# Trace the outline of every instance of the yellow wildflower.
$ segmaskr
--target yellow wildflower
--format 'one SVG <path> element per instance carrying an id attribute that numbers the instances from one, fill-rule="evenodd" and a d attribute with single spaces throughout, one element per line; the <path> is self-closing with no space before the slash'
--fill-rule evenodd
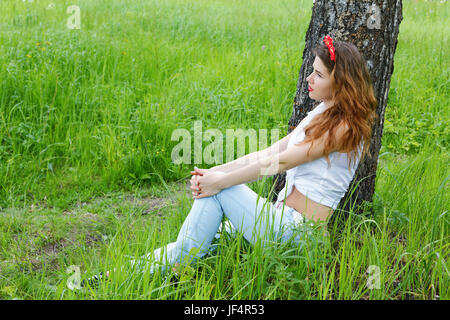
<path id="1" fill-rule="evenodd" d="M 33 57 L 29 54 L 27 54 L 26 57 L 31 58 Z"/>

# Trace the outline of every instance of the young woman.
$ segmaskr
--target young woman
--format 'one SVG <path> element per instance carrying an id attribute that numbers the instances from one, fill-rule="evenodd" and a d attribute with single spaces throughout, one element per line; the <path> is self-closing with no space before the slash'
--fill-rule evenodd
<path id="1" fill-rule="evenodd" d="M 327 35 L 314 51 L 313 71 L 306 79 L 310 98 L 320 102 L 299 124 L 291 133 L 266 149 L 210 169 L 195 169 L 192 173 L 191 186 L 194 202 L 181 228 L 176 241 L 154 251 L 131 263 L 136 266 L 149 267 L 152 274 L 158 267 L 163 272 L 185 261 L 192 262 L 203 256 L 212 249 L 211 244 L 221 227 L 224 216 L 232 223 L 226 227 L 238 230 L 252 244 L 259 239 L 263 241 L 285 241 L 292 237 L 295 229 L 309 221 L 326 221 L 331 215 L 348 188 L 360 160 L 367 154 L 370 142 L 372 125 L 376 118 L 376 100 L 366 63 L 357 48 L 352 43 L 337 41 Z M 255 193 L 245 183 L 257 180 L 268 175 L 273 175 L 287 171 L 286 183 L 275 205 Z"/>

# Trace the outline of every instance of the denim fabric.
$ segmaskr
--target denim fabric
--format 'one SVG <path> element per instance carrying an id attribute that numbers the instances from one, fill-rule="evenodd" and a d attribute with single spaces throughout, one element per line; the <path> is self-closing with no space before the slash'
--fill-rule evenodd
<path id="1" fill-rule="evenodd" d="M 285 205 L 277 208 L 270 202 L 260 196 L 243 183 L 224 189 L 212 196 L 194 200 L 193 205 L 182 226 L 176 241 L 143 256 L 136 260 L 131 261 L 132 265 L 141 268 L 150 267 L 150 273 L 154 273 L 157 267 L 162 272 L 166 271 L 167 267 L 175 264 L 195 261 L 214 249 L 212 243 L 214 239 L 219 237 L 219 233 L 223 227 L 226 232 L 238 231 L 243 234 L 244 238 L 253 244 L 259 239 L 263 241 L 263 246 L 270 242 L 284 242 L 292 237 L 298 225 L 298 220 L 294 222 L 293 213 L 299 215 L 296 210 Z M 225 215 L 232 224 L 221 224 Z"/>

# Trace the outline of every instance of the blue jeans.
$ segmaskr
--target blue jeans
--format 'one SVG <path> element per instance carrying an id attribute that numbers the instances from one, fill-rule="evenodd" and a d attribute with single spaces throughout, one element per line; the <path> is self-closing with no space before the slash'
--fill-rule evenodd
<path id="1" fill-rule="evenodd" d="M 181 228 L 176 241 L 154 251 L 136 260 L 132 260 L 132 265 L 136 265 L 139 269 L 143 267 L 150 267 L 150 273 L 154 273 L 157 267 L 161 272 L 165 272 L 167 268 L 177 263 L 192 262 L 215 249 L 212 243 L 214 239 L 219 237 L 219 232 L 223 228 L 228 232 L 237 231 L 243 234 L 244 238 L 253 244 L 259 239 L 263 241 L 263 246 L 270 242 L 285 242 L 294 235 L 294 231 L 298 225 L 294 220 L 293 214 L 300 214 L 294 209 L 284 205 L 277 208 L 270 202 L 260 196 L 243 183 L 222 190 L 213 196 L 195 199 L 192 207 Z M 225 215 L 232 224 L 221 224 Z M 295 239 L 299 239 L 299 235 Z"/>

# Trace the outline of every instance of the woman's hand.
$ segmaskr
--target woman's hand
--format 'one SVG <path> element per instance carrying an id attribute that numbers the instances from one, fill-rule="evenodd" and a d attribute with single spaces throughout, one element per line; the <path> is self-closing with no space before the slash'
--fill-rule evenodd
<path id="1" fill-rule="evenodd" d="M 193 198 L 198 199 L 211 196 L 218 193 L 222 190 L 220 183 L 226 174 L 222 172 L 218 171 L 213 171 L 206 169 L 201 169 L 195 168 L 195 170 L 190 173 L 194 175 L 191 179 L 191 190 L 193 190 Z"/>
<path id="2" fill-rule="evenodd" d="M 190 180 L 191 184 L 190 189 L 192 190 L 192 194 L 193 196 L 198 194 L 200 191 L 198 184 L 198 179 L 199 175 L 193 175 L 191 179 Z"/>
<path id="3" fill-rule="evenodd" d="M 198 177 L 208 173 L 208 172 L 212 172 L 211 169 L 202 169 L 195 167 L 194 166 L 194 171 L 191 171 L 192 178 L 190 179 L 191 185 L 190 190 L 191 188 L 193 197 L 199 194 L 201 191 L 198 184 Z"/>
<path id="4" fill-rule="evenodd" d="M 223 179 L 227 174 L 219 171 L 214 171 L 206 174 L 197 178 L 198 186 L 200 190 L 199 194 L 194 196 L 194 199 L 198 199 L 211 196 L 218 193 L 222 190 L 221 184 L 220 184 Z"/>

